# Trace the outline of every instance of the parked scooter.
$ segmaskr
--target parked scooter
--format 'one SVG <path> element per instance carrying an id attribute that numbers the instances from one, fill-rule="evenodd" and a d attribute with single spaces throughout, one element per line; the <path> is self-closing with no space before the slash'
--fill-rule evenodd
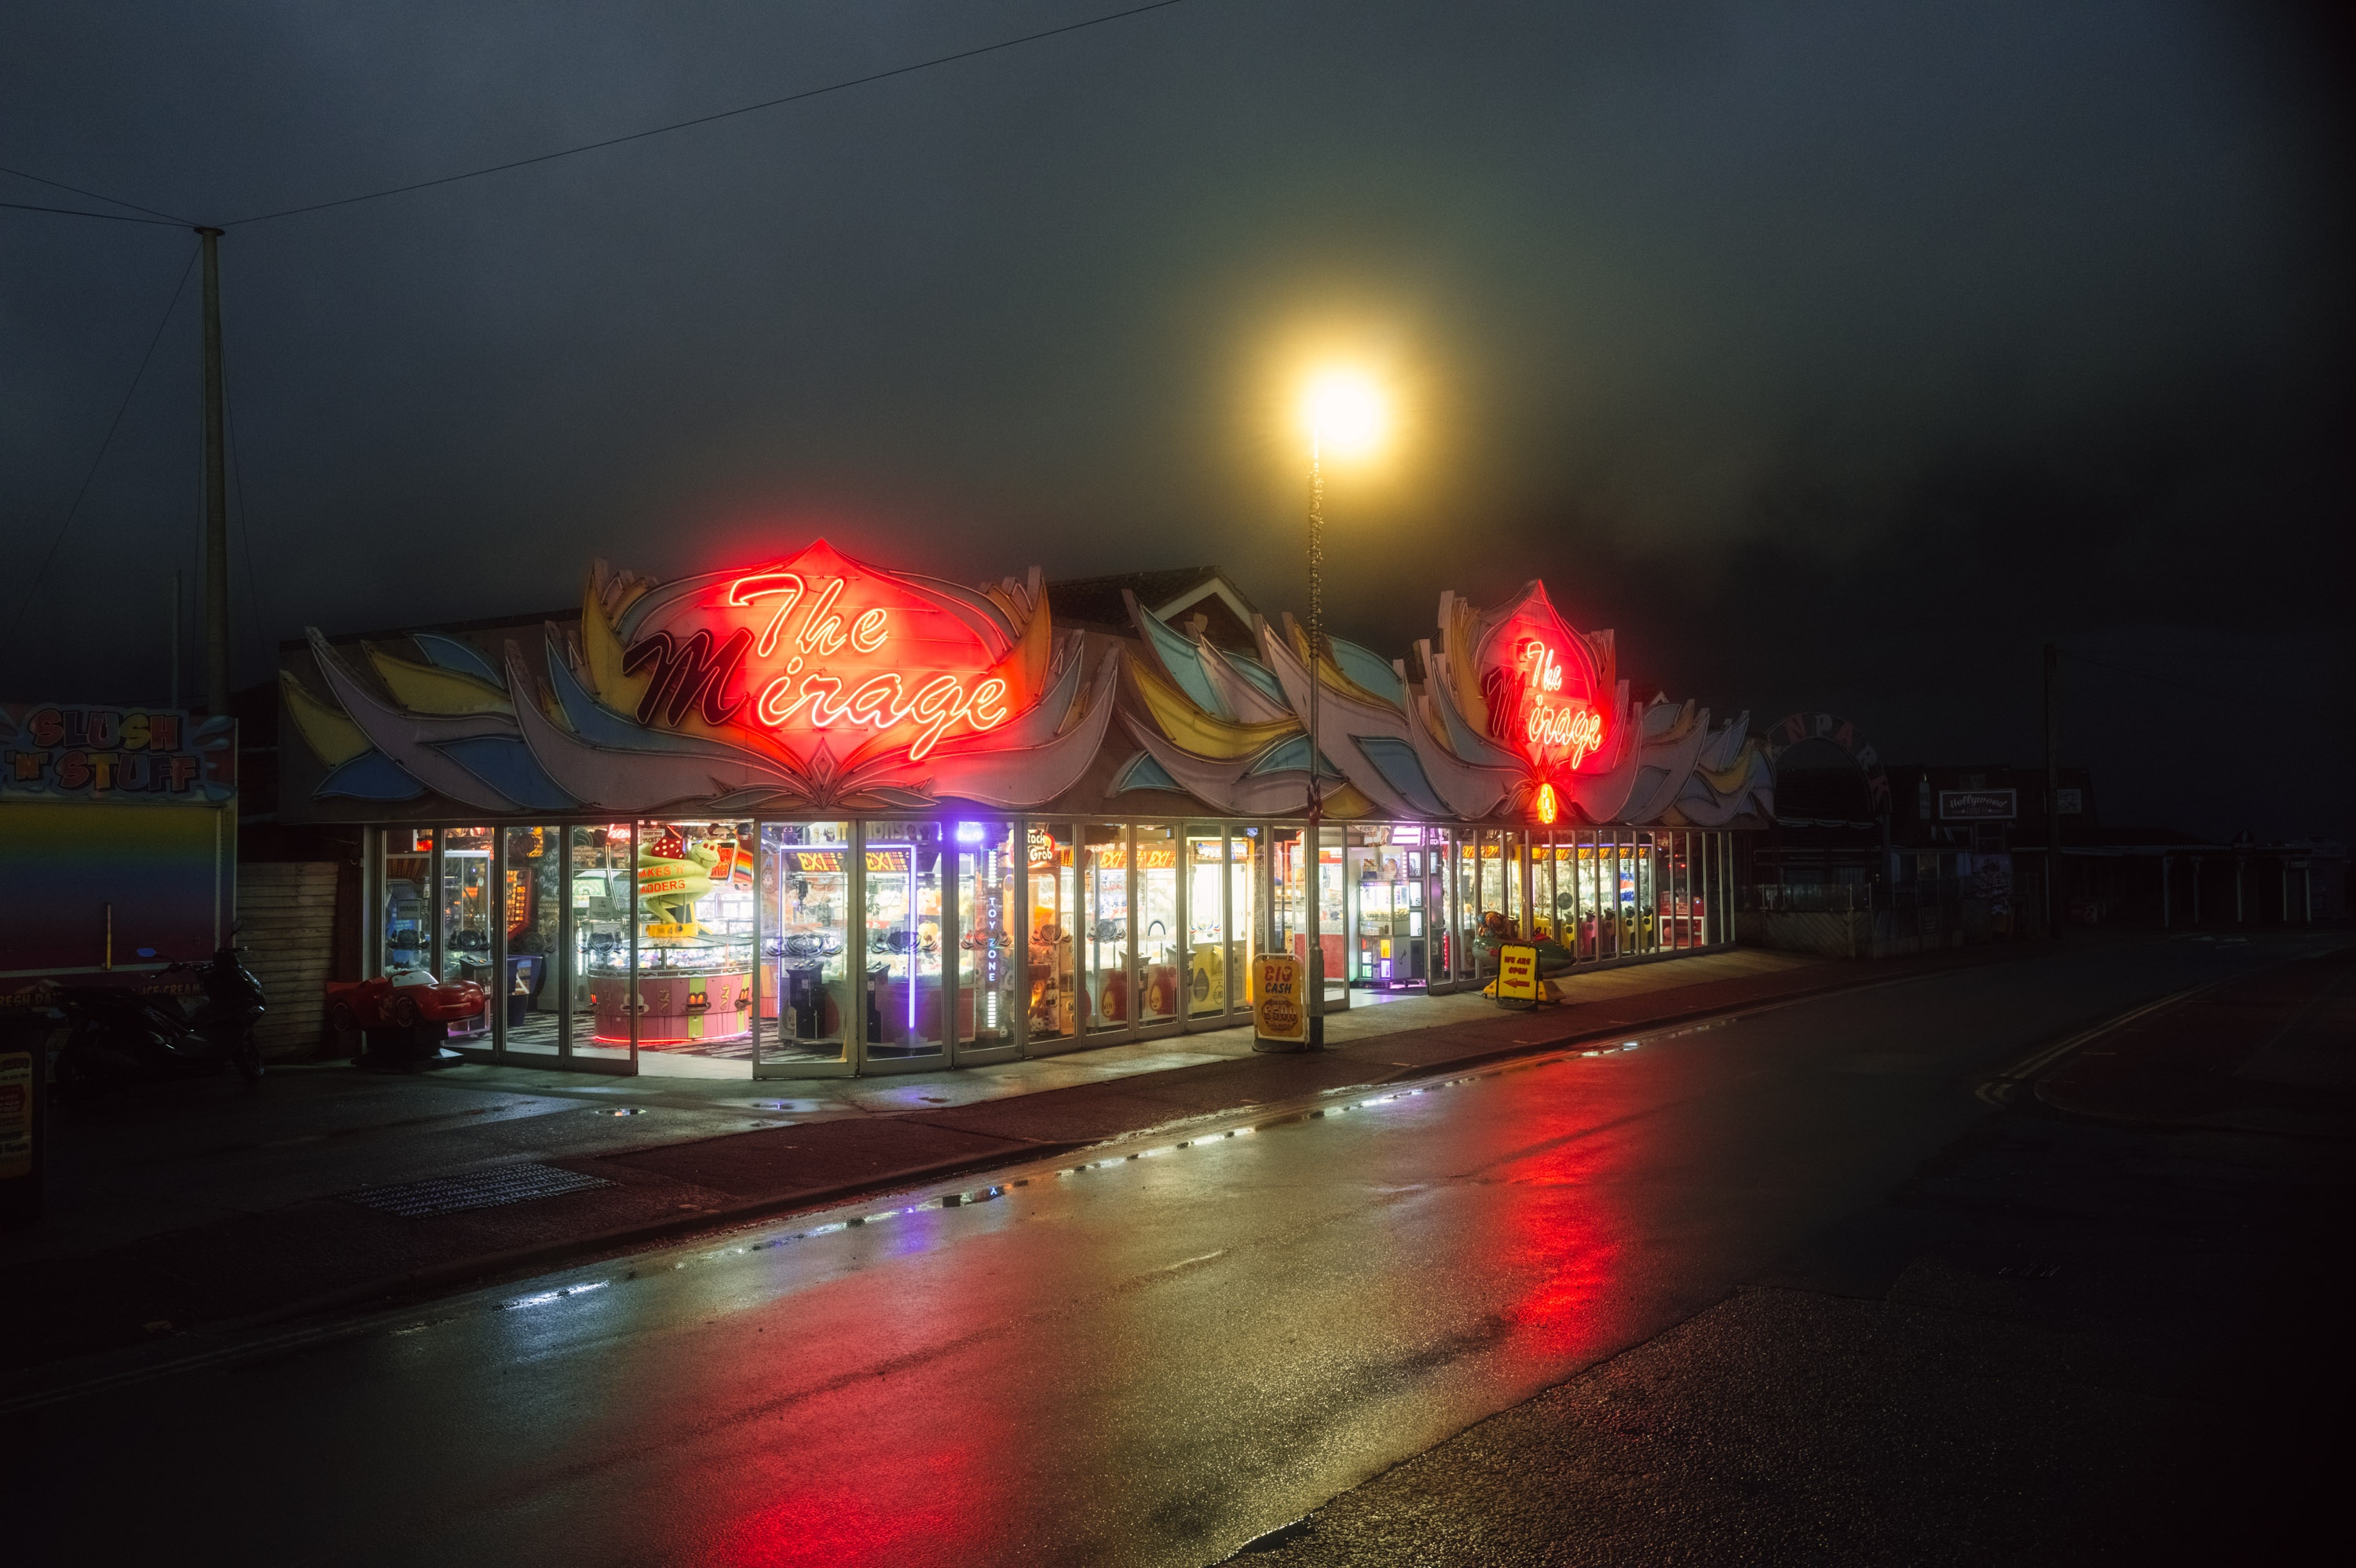
<path id="1" fill-rule="evenodd" d="M 253 1029 L 265 1009 L 262 987 L 239 960 L 240 947 L 224 945 L 206 963 L 174 962 L 163 973 L 194 972 L 205 995 L 191 1018 L 177 999 L 142 995 L 116 986 L 59 987 L 57 1002 L 68 1019 L 69 1035 L 57 1063 L 58 1082 L 70 1096 L 125 1091 L 142 1079 L 180 1077 L 233 1070 L 250 1083 L 260 1080 L 264 1069 Z"/>

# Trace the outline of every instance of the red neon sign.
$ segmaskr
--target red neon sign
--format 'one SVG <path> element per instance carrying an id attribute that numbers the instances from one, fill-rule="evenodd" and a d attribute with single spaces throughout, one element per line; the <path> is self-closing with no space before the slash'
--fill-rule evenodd
<path id="1" fill-rule="evenodd" d="M 1602 748 L 1605 728 L 1592 661 L 1583 645 L 1558 623 L 1542 628 L 1531 626 L 1527 618 L 1518 617 L 1490 645 L 1497 651 L 1484 661 L 1482 682 L 1492 738 L 1515 749 L 1542 773 L 1560 767 L 1575 771 Z"/>
<path id="2" fill-rule="evenodd" d="M 637 714 L 641 723 L 678 726 L 692 714 L 713 727 L 740 723 L 786 738 L 798 731 L 872 731 L 878 744 L 904 743 L 909 762 L 922 761 L 958 724 L 978 734 L 998 728 L 1029 699 L 1007 648 L 996 647 L 939 596 L 851 560 L 821 541 L 780 566 L 720 579 L 718 592 L 701 603 L 675 604 L 659 622 L 637 627 L 624 657 L 624 673 L 648 678 Z"/>
<path id="3" fill-rule="evenodd" d="M 1565 680 L 1559 656 L 1541 639 L 1533 636 L 1523 643 L 1519 665 L 1528 713 L 1521 727 L 1526 755 L 1558 750 L 1567 751 L 1567 766 L 1576 771 L 1585 757 L 1600 748 L 1602 730 L 1601 716 L 1582 699 L 1565 700 L 1559 697 Z"/>

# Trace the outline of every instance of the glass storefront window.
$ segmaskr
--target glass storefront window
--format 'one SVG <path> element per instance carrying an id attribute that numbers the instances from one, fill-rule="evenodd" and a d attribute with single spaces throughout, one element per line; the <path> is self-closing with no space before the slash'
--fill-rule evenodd
<path id="1" fill-rule="evenodd" d="M 502 829 L 504 859 L 502 905 L 506 954 L 500 988 L 504 999 L 503 1048 L 508 1051 L 552 1055 L 559 1051 L 562 990 L 553 975 L 561 945 L 562 829 L 554 827 L 509 827 Z"/>
<path id="2" fill-rule="evenodd" d="M 1664 909 L 1668 934 L 1664 945 L 1674 950 L 1693 946 L 1690 924 L 1690 867 L 1687 848 L 1691 836 L 1679 831 L 1667 834 L 1665 865 Z"/>
<path id="3" fill-rule="evenodd" d="M 1230 860 L 1228 881 L 1232 915 L 1227 942 L 1227 989 L 1232 1008 L 1248 1011 L 1252 1006 L 1253 961 L 1266 949 L 1267 936 L 1259 916 L 1265 859 L 1266 831 L 1257 827 L 1230 827 L 1228 847 Z"/>
<path id="4" fill-rule="evenodd" d="M 1028 1000 L 1028 1039 L 1033 1042 L 1067 1040 L 1076 1035 L 1083 1015 L 1076 969 L 1080 912 L 1072 831 L 1068 823 L 1029 823 L 1026 861 L 1029 881 L 1030 994 Z"/>
<path id="5" fill-rule="evenodd" d="M 1578 835 L 1574 894 L 1581 957 L 1591 960 L 1602 956 L 1601 923 L 1601 877 L 1598 836 L 1590 831 Z"/>
<path id="6" fill-rule="evenodd" d="M 1504 834 L 1503 875 L 1505 892 L 1505 909 L 1509 929 L 1519 937 L 1526 940 L 1531 936 L 1533 912 L 1527 905 L 1530 872 L 1529 835 L 1517 829 Z"/>
<path id="7" fill-rule="evenodd" d="M 1089 824 L 1081 827 L 1080 869 L 1083 924 L 1080 944 L 1083 965 L 1082 987 L 1087 1008 L 1083 1029 L 1091 1033 L 1126 1029 L 1130 1021 L 1129 958 L 1130 929 L 1126 830 L 1119 825 Z"/>
<path id="8" fill-rule="evenodd" d="M 1483 925 L 1487 927 L 1493 915 L 1502 922 L 1505 917 L 1505 863 L 1503 858 L 1503 834 L 1485 830 L 1481 836 L 1479 849 L 1478 903 Z"/>
<path id="9" fill-rule="evenodd" d="M 1184 844 L 1188 928 L 1186 949 L 1186 1010 L 1191 1018 L 1217 1016 L 1227 1009 L 1226 981 L 1231 951 L 1226 939 L 1226 888 L 1231 846 L 1248 843 L 1238 829 L 1232 840 L 1217 825 L 1189 825 Z"/>
<path id="10" fill-rule="evenodd" d="M 1489 835 L 1478 829 L 1461 831 L 1455 841 L 1456 906 L 1459 955 L 1456 972 L 1459 979 L 1475 979 L 1481 975 L 1483 950 L 1478 942 L 1486 911 L 1481 897 L 1482 858 Z"/>
<path id="11" fill-rule="evenodd" d="M 1662 896 L 1657 834 L 1647 833 L 1635 836 L 1636 854 L 1633 868 L 1634 886 L 1631 902 L 1638 925 L 1638 951 L 1649 954 L 1661 950 L 1662 925 L 1659 918 Z"/>
<path id="12" fill-rule="evenodd" d="M 1560 940 L 1562 923 L 1557 902 L 1558 878 L 1557 864 L 1558 849 L 1553 830 L 1534 830 L 1528 835 L 1531 869 L 1530 896 L 1531 927 L 1540 939 Z"/>
<path id="13" fill-rule="evenodd" d="M 1012 825 L 960 820 L 952 832 L 957 869 L 958 1041 L 980 1049 L 1013 1042 L 1016 960 L 1011 934 L 1019 896 Z"/>
<path id="14" fill-rule="evenodd" d="M 1307 916 L 1303 899 L 1302 829 L 1280 827 L 1269 832 L 1271 886 L 1269 951 L 1290 955 L 1305 963 Z"/>
<path id="15" fill-rule="evenodd" d="M 434 835 L 432 829 L 389 827 L 382 832 L 382 907 L 379 912 L 382 932 L 381 972 L 389 974 L 406 969 L 425 967 L 429 962 L 432 938 L 428 917 L 434 869 Z"/>
<path id="16" fill-rule="evenodd" d="M 760 1026 L 766 1040 L 765 1061 L 840 1061 L 851 1005 L 849 924 L 851 907 L 851 824 L 839 822 L 766 824 L 762 829 L 762 884 L 767 902 L 764 923 Z"/>
<path id="17" fill-rule="evenodd" d="M 1388 992 L 1423 984 L 1425 979 L 1424 832 L 1416 826 L 1365 828 L 1365 847 L 1351 850 L 1356 903 L 1354 983 L 1376 991 Z"/>
<path id="18" fill-rule="evenodd" d="M 1179 1017 L 1186 986 L 1179 912 L 1179 835 L 1167 825 L 1136 825 L 1132 830 L 1136 865 L 1133 884 L 1137 910 L 1136 927 L 1139 986 L 1138 1022 L 1146 1024 Z"/>
<path id="19" fill-rule="evenodd" d="M 878 822 L 866 825 L 865 875 L 866 1026 L 869 1055 L 900 1057 L 931 1054 L 945 1050 L 942 1006 L 942 827 L 938 822 Z"/>
<path id="20" fill-rule="evenodd" d="M 1460 940 L 1455 932 L 1450 896 L 1452 831 L 1442 828 L 1426 828 L 1421 876 L 1428 944 L 1429 979 L 1441 985 L 1454 978 Z"/>
<path id="21" fill-rule="evenodd" d="M 1318 926 L 1324 998 L 1329 1008 L 1346 1008 L 1348 1001 L 1349 950 L 1352 944 L 1354 889 L 1347 862 L 1346 828 L 1323 827 L 1318 858 Z"/>
<path id="22" fill-rule="evenodd" d="M 632 1033 L 628 999 L 633 952 L 630 927 L 635 873 L 630 865 L 631 827 L 627 823 L 570 828 L 569 852 L 573 860 L 573 1051 L 577 1055 L 626 1059 L 630 1054 Z"/>
<path id="23" fill-rule="evenodd" d="M 651 821 L 639 824 L 636 873 L 637 899 L 637 1011 L 640 1071 L 663 1071 L 656 1064 L 664 1055 L 750 1059 L 755 867 L 753 826 L 749 823 Z M 599 997 L 599 1035 L 627 1034 L 627 1019 L 617 1011 L 628 997 L 626 985 Z"/>
<path id="24" fill-rule="evenodd" d="M 491 976 L 492 928 L 496 902 L 492 882 L 492 827 L 477 827 L 442 829 L 439 938 L 442 958 L 439 978 L 445 983 L 469 980 L 480 986 L 488 998 L 501 995 Z M 452 1040 L 487 1040 L 492 1027 L 488 1011 L 473 1019 L 449 1022 L 445 1034 Z"/>

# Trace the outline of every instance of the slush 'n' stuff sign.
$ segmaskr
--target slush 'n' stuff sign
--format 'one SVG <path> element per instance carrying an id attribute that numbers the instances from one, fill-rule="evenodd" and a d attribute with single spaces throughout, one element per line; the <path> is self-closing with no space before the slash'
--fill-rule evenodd
<path id="1" fill-rule="evenodd" d="M 235 771 L 234 726 L 230 720 L 203 720 L 179 709 L 52 704 L 0 704 L 0 796 L 35 800 L 173 801 L 224 801 L 233 793 Z"/>

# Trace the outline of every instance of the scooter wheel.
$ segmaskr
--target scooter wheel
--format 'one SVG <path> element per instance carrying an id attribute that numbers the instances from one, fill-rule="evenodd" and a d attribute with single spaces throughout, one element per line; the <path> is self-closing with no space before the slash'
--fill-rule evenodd
<path id="1" fill-rule="evenodd" d="M 248 1083 L 259 1083 L 264 1074 L 264 1063 L 257 1042 L 252 1031 L 248 1030 L 242 1035 L 232 1054 L 232 1063 L 239 1076 Z"/>
<path id="2" fill-rule="evenodd" d="M 89 1107 L 103 1097 L 126 1098 L 136 1079 L 136 1071 L 126 1063 L 112 1061 L 92 1050 L 70 1043 L 60 1055 L 56 1071 L 63 1099 L 75 1105 Z"/>

